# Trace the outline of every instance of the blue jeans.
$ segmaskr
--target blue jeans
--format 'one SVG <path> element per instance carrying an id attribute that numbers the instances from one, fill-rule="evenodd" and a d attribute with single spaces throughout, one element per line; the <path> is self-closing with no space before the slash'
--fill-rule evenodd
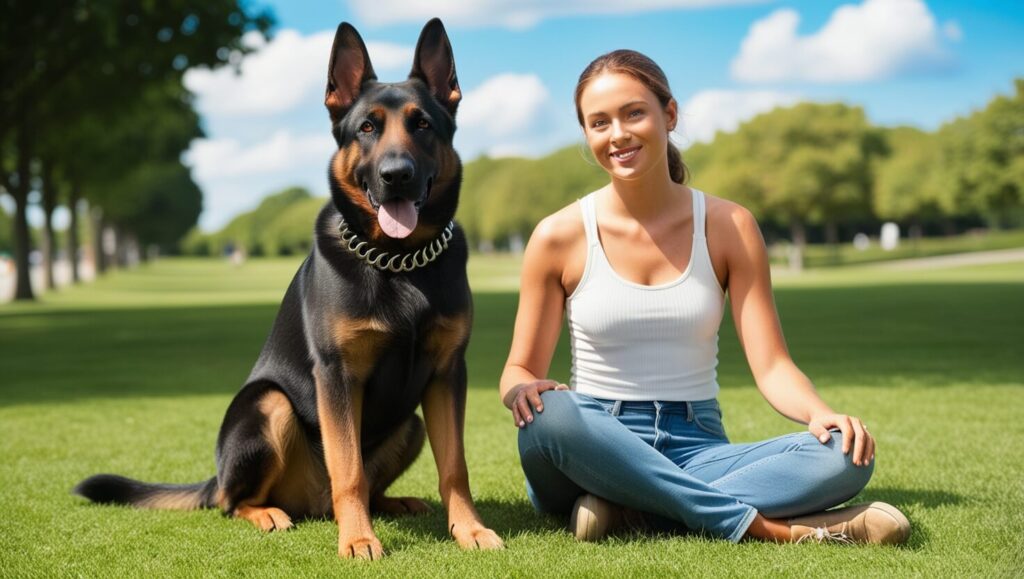
<path id="1" fill-rule="evenodd" d="M 568 513 L 579 496 L 588 492 L 620 505 L 668 519 L 691 530 L 704 532 L 736 542 L 742 538 L 757 513 L 769 518 L 786 518 L 824 510 L 849 500 L 863 489 L 873 472 L 874 462 L 862 467 L 852 465 L 852 454 L 842 454 L 842 434 L 833 431 L 831 441 L 823 444 L 807 431 L 754 443 L 730 444 L 724 429 L 717 399 L 689 402 L 634 402 L 597 399 L 573 391 L 551 391 L 541 394 L 544 411 L 519 432 L 519 450 L 530 500 L 538 511 L 557 514 Z"/>

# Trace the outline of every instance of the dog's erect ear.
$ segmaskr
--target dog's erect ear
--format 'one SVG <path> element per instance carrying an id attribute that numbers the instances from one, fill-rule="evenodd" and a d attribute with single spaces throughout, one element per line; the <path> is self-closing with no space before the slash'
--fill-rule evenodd
<path id="1" fill-rule="evenodd" d="M 376 79 L 365 44 L 356 29 L 346 22 L 342 22 L 338 27 L 334 41 L 328 69 L 328 79 L 325 100 L 325 104 L 329 111 L 333 124 L 340 120 L 358 97 L 362 86 L 365 82 Z"/>
<path id="2" fill-rule="evenodd" d="M 413 67 L 408 77 L 421 79 L 427 84 L 435 98 L 454 115 L 462 95 L 457 80 L 452 49 L 442 22 L 437 17 L 427 23 L 422 31 L 416 48 Z"/>

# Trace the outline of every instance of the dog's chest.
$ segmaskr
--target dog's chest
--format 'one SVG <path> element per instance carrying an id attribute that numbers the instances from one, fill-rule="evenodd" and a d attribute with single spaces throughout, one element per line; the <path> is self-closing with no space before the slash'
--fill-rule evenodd
<path id="1" fill-rule="evenodd" d="M 365 383 L 366 402 L 387 401 L 413 408 L 417 405 L 424 389 L 432 379 L 446 379 L 461 355 L 469 336 L 471 322 L 468 305 L 451 299 L 452 292 L 424 291 L 409 283 L 378 294 L 379 300 L 370 307 L 342 316 L 335 321 L 333 334 L 347 374 L 356 380 Z"/>
<path id="2" fill-rule="evenodd" d="M 399 329 L 390 332 L 378 331 L 361 337 L 375 350 L 363 352 L 366 371 L 363 412 L 367 429 L 386 428 L 389 424 L 403 420 L 417 408 L 427 387 L 434 383 L 444 387 L 449 387 L 461 368 L 461 357 L 469 332 L 468 315 L 451 316 L 436 316 L 417 327 Z"/>

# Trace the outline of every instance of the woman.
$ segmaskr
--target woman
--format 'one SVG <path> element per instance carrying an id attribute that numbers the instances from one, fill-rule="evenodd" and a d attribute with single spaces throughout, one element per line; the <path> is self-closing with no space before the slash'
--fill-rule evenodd
<path id="1" fill-rule="evenodd" d="M 753 216 L 741 206 L 686 186 L 686 168 L 668 137 L 678 121 L 677 106 L 662 70 L 646 56 L 622 49 L 599 57 L 581 75 L 575 95 L 578 118 L 593 156 L 609 175 L 611 183 L 543 220 L 532 234 L 524 256 L 521 293 L 511 350 L 501 381 L 501 396 L 519 428 L 519 450 L 531 501 L 540 512 L 571 513 L 570 525 L 579 540 L 595 540 L 622 523 L 675 524 L 735 541 L 745 537 L 777 541 L 826 540 L 873 543 L 902 543 L 909 537 L 909 521 L 894 507 L 881 502 L 822 512 L 855 496 L 866 484 L 874 468 L 875 442 L 860 418 L 836 413 L 824 402 L 788 354 L 773 301 L 765 246 Z M 808 431 L 750 444 L 729 444 L 716 398 L 717 340 L 727 291 L 737 331 L 760 392 L 779 413 L 808 426 Z M 572 388 L 546 378 L 564 313 L 568 314 L 572 345 Z"/>

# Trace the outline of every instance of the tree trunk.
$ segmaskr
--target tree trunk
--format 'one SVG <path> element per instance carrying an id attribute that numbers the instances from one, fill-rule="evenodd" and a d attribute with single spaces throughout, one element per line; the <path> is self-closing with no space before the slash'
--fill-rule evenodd
<path id="1" fill-rule="evenodd" d="M 79 225 L 78 217 L 79 209 L 78 207 L 81 196 L 80 184 L 77 180 L 73 180 L 71 185 L 69 201 L 70 219 L 67 238 L 68 246 L 67 247 L 71 272 L 71 278 L 73 285 L 80 282 L 80 275 L 78 259 L 79 245 L 78 231 Z"/>
<path id="2" fill-rule="evenodd" d="M 789 254 L 789 268 L 793 271 L 799 272 L 803 270 L 803 255 L 806 242 L 806 232 L 804 224 L 798 219 L 795 218 L 791 220 L 790 227 L 792 242 Z"/>
<path id="3" fill-rule="evenodd" d="M 30 271 L 30 237 L 27 216 L 28 197 L 31 177 L 31 143 L 27 126 L 23 123 L 18 127 L 17 140 L 17 182 L 13 194 L 16 204 L 16 209 L 14 219 L 14 248 L 16 272 L 16 283 L 15 300 L 34 300 L 35 298 L 31 284 Z"/>
<path id="4" fill-rule="evenodd" d="M 42 207 L 44 212 L 42 252 L 43 256 L 44 280 L 44 287 L 48 290 L 56 289 L 54 274 L 54 264 L 57 251 L 55 236 L 52 224 L 52 218 L 56 205 L 57 192 L 53 177 L 53 168 L 49 160 L 43 160 L 41 165 L 42 175 L 42 186 L 41 190 L 42 198 Z"/>
<path id="5" fill-rule="evenodd" d="M 129 265 L 128 252 L 129 246 L 129 242 L 124 232 L 120 226 L 114 225 L 112 229 L 114 233 L 114 256 L 117 266 L 121 269 L 126 269 Z"/>
<path id="6" fill-rule="evenodd" d="M 90 211 L 90 218 L 92 222 L 92 226 L 94 253 L 94 266 L 96 276 L 104 274 L 108 268 L 108 264 L 104 244 L 104 234 L 105 226 L 102 214 L 102 209 L 98 207 L 92 207 Z"/>
<path id="7" fill-rule="evenodd" d="M 825 221 L 824 227 L 825 237 L 829 250 L 829 261 L 834 265 L 839 264 L 841 260 L 840 253 L 838 226 L 832 219 Z"/>
<path id="8" fill-rule="evenodd" d="M 910 247 L 914 250 L 915 254 L 920 248 L 920 244 L 923 234 L 922 226 L 917 219 L 913 219 L 910 224 L 908 230 L 908 235 Z"/>

